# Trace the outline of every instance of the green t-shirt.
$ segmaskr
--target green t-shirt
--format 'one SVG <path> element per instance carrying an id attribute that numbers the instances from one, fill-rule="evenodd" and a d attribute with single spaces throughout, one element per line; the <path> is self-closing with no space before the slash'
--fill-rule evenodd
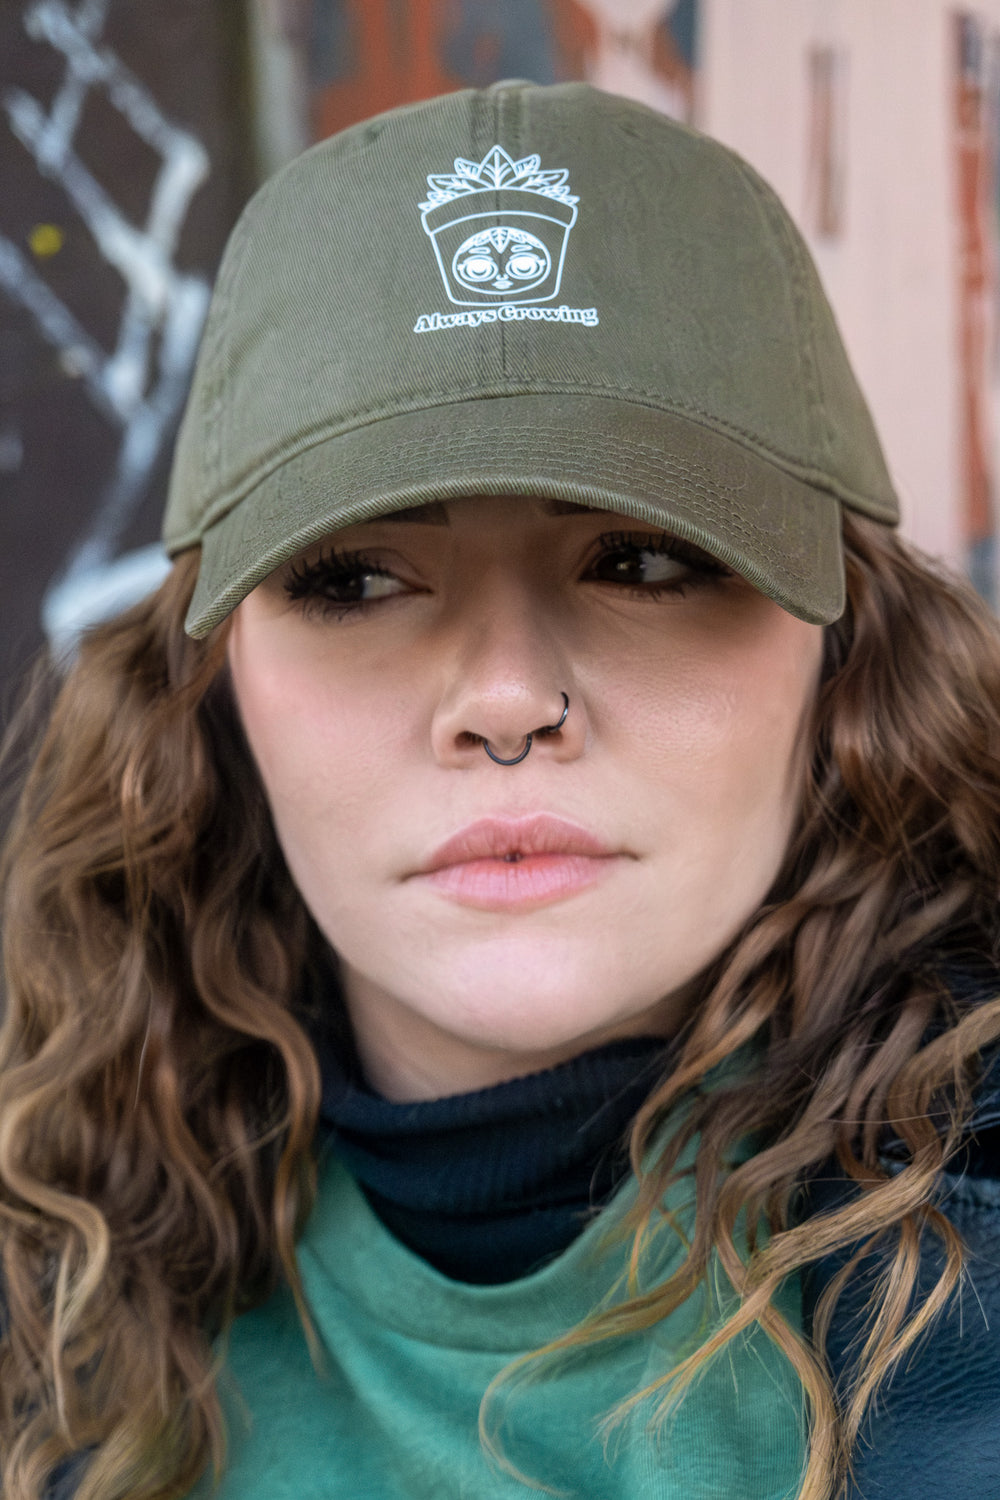
<path id="1" fill-rule="evenodd" d="M 345 1169 L 331 1155 L 322 1166 L 317 1204 L 299 1248 L 302 1277 L 326 1364 L 317 1374 L 289 1292 L 283 1290 L 233 1326 L 221 1387 L 229 1425 L 230 1452 L 219 1500 L 521 1500 L 543 1492 L 491 1463 L 481 1448 L 477 1426 L 481 1399 L 492 1378 L 520 1355 L 575 1326 L 598 1306 L 620 1295 L 629 1241 L 606 1237 L 634 1196 L 631 1181 L 558 1258 L 528 1276 L 503 1285 L 470 1285 L 449 1280 L 399 1243 L 380 1222 Z M 648 1431 L 648 1402 L 624 1426 L 602 1434 L 600 1421 L 618 1401 L 647 1383 L 702 1340 L 725 1306 L 722 1274 L 647 1332 L 589 1347 L 545 1377 L 509 1386 L 499 1405 L 502 1450 L 509 1461 L 538 1484 L 589 1500 L 789 1500 L 798 1493 L 805 1451 L 801 1388 L 788 1362 L 759 1329 L 732 1343 L 713 1361 L 655 1436 Z M 646 1252 L 640 1282 L 647 1287 L 670 1272 L 682 1255 L 677 1233 L 665 1223 Z M 683 1181 L 667 1198 L 681 1222 L 690 1212 L 691 1186 Z M 787 1286 L 781 1309 L 794 1325 L 800 1321 L 798 1284 Z M 206 1477 L 191 1500 L 206 1500 L 214 1488 Z"/>

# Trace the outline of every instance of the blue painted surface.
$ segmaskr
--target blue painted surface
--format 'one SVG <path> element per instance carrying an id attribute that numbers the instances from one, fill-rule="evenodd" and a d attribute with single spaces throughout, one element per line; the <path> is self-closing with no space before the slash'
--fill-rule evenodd
<path id="1" fill-rule="evenodd" d="M 670 15 L 663 23 L 669 31 L 675 44 L 688 66 L 694 69 L 696 65 L 698 40 L 698 0 L 679 0 Z"/>
<path id="2" fill-rule="evenodd" d="M 501 78 L 528 78 L 542 84 L 554 82 L 559 76 L 548 6 L 541 0 L 505 0 L 502 5 L 493 0 L 462 0 L 458 23 L 445 39 L 441 55 L 448 69 L 470 85 L 482 86 Z"/>
<path id="3" fill-rule="evenodd" d="M 996 582 L 997 574 L 996 549 L 996 537 L 991 535 L 972 543 L 969 548 L 966 563 L 968 574 L 976 590 L 988 605 L 995 609 L 998 603 Z"/>
<path id="4" fill-rule="evenodd" d="M 314 86 L 323 87 L 351 76 L 358 68 L 358 51 L 353 12 L 346 0 L 312 0 L 308 46 L 309 70 Z"/>

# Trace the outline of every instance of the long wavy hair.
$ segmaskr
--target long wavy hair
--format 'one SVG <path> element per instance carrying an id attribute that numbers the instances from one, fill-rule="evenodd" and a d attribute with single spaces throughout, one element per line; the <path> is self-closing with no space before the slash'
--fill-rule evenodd
<path id="1" fill-rule="evenodd" d="M 85 637 L 76 664 L 55 690 L 23 776 L 2 872 L 6 1011 L 0 1038 L 0 1474 L 7 1500 L 38 1500 L 52 1476 L 78 1455 L 77 1500 L 182 1497 L 209 1463 L 224 1464 L 224 1431 L 215 1389 L 215 1338 L 284 1279 L 300 1298 L 294 1243 L 312 1204 L 319 1075 L 297 999 L 322 945 L 285 866 L 232 702 L 225 666 L 226 625 L 198 643 L 181 628 L 199 560 L 183 556 L 157 595 Z M 960 1238 L 934 1205 L 935 1186 L 969 1116 L 980 1051 L 1000 1038 L 1000 999 L 965 1004 L 948 993 L 948 964 L 965 953 L 996 957 L 1000 857 L 1000 631 L 972 591 L 874 522 L 845 517 L 849 608 L 830 629 L 798 822 L 774 891 L 707 975 L 675 1051 L 675 1066 L 635 1119 L 630 1147 L 640 1189 L 630 1225 L 638 1252 L 688 1140 L 697 1132 L 695 1229 L 683 1265 L 660 1287 L 632 1295 L 546 1352 L 638 1330 L 686 1300 L 717 1257 L 740 1297 L 735 1315 L 657 1386 L 672 1401 L 727 1340 L 758 1322 L 788 1355 L 806 1391 L 812 1424 L 802 1500 L 834 1495 L 873 1394 L 947 1301 L 963 1265 Z M 883 1288 L 852 1389 L 834 1394 L 822 1352 L 833 1306 L 858 1258 L 884 1244 Z M 812 1341 L 780 1318 L 774 1296 L 789 1273 L 845 1246 L 854 1254 L 820 1302 Z M 845 1203 L 803 1218 L 795 1209 L 802 1182 L 833 1157 L 857 1190 Z M 704 1075 L 754 1041 L 754 1077 L 699 1095 Z M 944 1244 L 943 1271 L 929 1294 L 915 1301 L 920 1239 L 929 1232 Z M 685 1099 L 684 1127 L 650 1153 L 658 1124 Z M 728 1151 L 749 1134 L 762 1144 L 748 1162 L 724 1171 Z M 889 1173 L 879 1151 L 891 1134 L 901 1157 Z M 747 1243 L 737 1221 L 767 1229 Z"/>

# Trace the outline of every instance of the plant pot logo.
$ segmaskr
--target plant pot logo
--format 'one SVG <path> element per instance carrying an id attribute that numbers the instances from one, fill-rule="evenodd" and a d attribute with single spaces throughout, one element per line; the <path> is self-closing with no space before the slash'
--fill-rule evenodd
<path id="1" fill-rule="evenodd" d="M 430 237 L 447 295 L 452 303 L 467 307 L 541 303 L 558 296 L 569 233 L 576 219 L 578 197 L 569 194 L 566 169 L 542 170 L 537 153 L 516 161 L 498 144 L 478 164 L 458 157 L 454 172 L 428 175 L 428 199 L 420 205 L 424 229 Z"/>

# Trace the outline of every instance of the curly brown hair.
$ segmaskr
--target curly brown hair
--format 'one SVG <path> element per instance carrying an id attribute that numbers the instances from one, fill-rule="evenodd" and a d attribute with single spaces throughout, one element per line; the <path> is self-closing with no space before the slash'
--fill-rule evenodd
<path id="1" fill-rule="evenodd" d="M 82 1453 L 78 1500 L 180 1497 L 225 1449 L 212 1340 L 285 1278 L 300 1298 L 294 1244 L 312 1203 L 319 1074 L 297 1001 L 321 941 L 287 872 L 232 702 L 225 665 L 226 625 L 193 642 L 182 624 L 199 563 L 186 553 L 155 597 L 90 633 L 57 691 L 22 784 L 2 870 L 6 1012 L 0 1037 L 0 1474 L 9 1500 L 39 1500 L 53 1471 Z M 690 1137 L 697 1132 L 695 1232 L 683 1266 L 654 1292 L 632 1297 L 546 1352 L 646 1327 L 690 1296 L 715 1252 L 742 1299 L 737 1314 L 657 1387 L 674 1400 L 703 1361 L 754 1320 L 775 1339 L 801 1376 L 813 1417 L 803 1500 L 834 1494 L 873 1393 L 948 1299 L 963 1263 L 959 1237 L 934 1205 L 935 1186 L 968 1118 L 980 1051 L 1000 1039 L 1000 999 L 964 1005 L 949 994 L 948 965 L 966 953 L 996 956 L 1000 849 L 1000 628 L 970 590 L 875 522 L 845 518 L 849 609 L 827 632 L 826 664 L 797 825 L 774 891 L 700 983 L 669 1079 L 651 1095 L 632 1128 L 632 1161 L 641 1185 L 630 1227 L 639 1245 Z M 784 1278 L 835 1248 L 885 1243 L 888 1269 L 855 1387 L 836 1399 L 823 1361 L 823 1338 L 844 1277 L 833 1282 L 819 1309 L 813 1342 L 782 1320 L 772 1302 Z M 802 1219 L 795 1212 L 800 1184 L 833 1156 L 858 1189 L 847 1203 Z M 920 1235 L 935 1232 L 947 1251 L 938 1284 L 914 1310 Z M 705 1074 L 756 1039 L 754 1077 L 698 1095 Z M 692 1101 L 682 1128 L 650 1155 L 654 1130 L 682 1098 Z M 750 1134 L 762 1144 L 748 1162 L 723 1172 L 728 1149 Z M 889 1131 L 904 1147 L 898 1171 L 886 1172 L 878 1149 Z M 764 1232 L 738 1244 L 738 1216 Z"/>

